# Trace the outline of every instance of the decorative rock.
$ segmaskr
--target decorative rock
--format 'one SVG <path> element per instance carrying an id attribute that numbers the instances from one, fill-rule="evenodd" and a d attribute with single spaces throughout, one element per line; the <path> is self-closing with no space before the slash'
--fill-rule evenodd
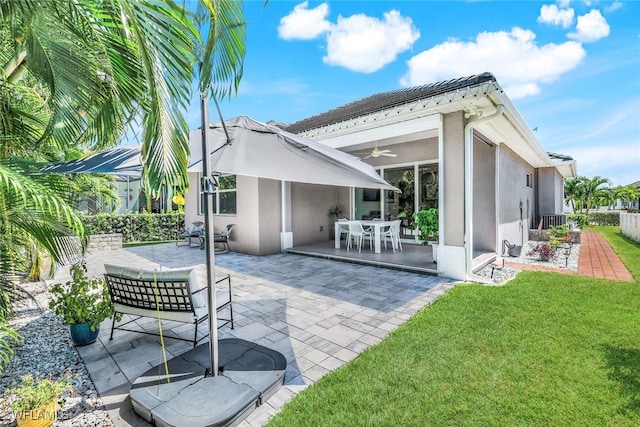
<path id="1" fill-rule="evenodd" d="M 0 376 L 0 425 L 11 424 L 15 418 L 10 408 L 14 398 L 6 393 L 6 389 L 16 386 L 22 376 L 30 373 L 43 377 L 61 378 L 68 375 L 73 387 L 73 392 L 64 396 L 65 400 L 59 411 L 56 426 L 109 426 L 113 425 L 99 398 L 92 381 L 70 338 L 67 326 L 63 324 L 60 318 L 50 311 L 41 307 L 47 307 L 50 297 L 43 283 L 31 283 L 23 285 L 34 297 L 35 301 L 28 299 L 14 303 L 15 317 L 10 319 L 10 325 L 20 333 L 23 338 L 21 345 L 15 346 L 15 355 L 11 363 Z"/>

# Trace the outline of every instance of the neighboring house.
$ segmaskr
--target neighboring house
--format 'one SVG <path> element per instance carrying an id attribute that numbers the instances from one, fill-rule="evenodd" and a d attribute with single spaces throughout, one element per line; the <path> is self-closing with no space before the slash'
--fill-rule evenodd
<path id="1" fill-rule="evenodd" d="M 331 219 L 328 214 L 329 207 L 337 204 L 345 208 L 344 216 L 354 219 L 410 217 L 416 210 L 438 206 L 440 213 L 440 246 L 438 267 L 442 275 L 457 279 L 470 278 L 473 257 L 482 253 L 502 253 L 503 241 L 522 246 L 527 241 L 529 228 L 535 228 L 541 215 L 563 214 L 563 179 L 576 176 L 575 161 L 569 157 L 545 152 L 531 130 L 491 73 L 485 74 L 376 94 L 287 126 L 281 125 L 285 130 L 353 154 L 374 166 L 387 181 L 403 191 L 398 193 L 294 183 L 240 176 L 227 177 L 216 196 L 216 230 L 234 222 L 233 250 L 258 255 L 276 253 L 287 247 L 330 240 Z M 191 191 L 186 196 L 186 223 L 202 219 L 199 191 Z M 419 243 L 407 219 L 402 231 L 402 243 Z M 200 188 L 197 174 L 192 174 L 189 188 Z"/>

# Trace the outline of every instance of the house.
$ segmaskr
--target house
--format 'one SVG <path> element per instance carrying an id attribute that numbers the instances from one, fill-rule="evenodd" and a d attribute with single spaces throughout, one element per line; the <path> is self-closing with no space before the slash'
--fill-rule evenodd
<path id="1" fill-rule="evenodd" d="M 420 208 L 438 207 L 440 214 L 440 243 L 438 269 L 441 275 L 457 279 L 470 279 L 473 258 L 479 254 L 502 254 L 504 241 L 521 246 L 527 241 L 529 228 L 534 228 L 542 215 L 562 214 L 564 203 L 564 179 L 576 176 L 576 163 L 571 157 L 547 153 L 492 74 L 485 73 L 474 76 L 376 94 L 283 127 L 288 131 L 355 155 L 374 166 L 389 183 L 400 189 L 400 193 L 353 188 L 291 183 L 241 176 L 222 177 L 215 201 L 215 228 L 235 223 L 233 250 L 258 255 L 275 253 L 292 246 L 331 240 L 329 208 L 337 204 L 345 208 L 345 215 L 352 219 L 409 217 Z M 202 219 L 201 194 L 198 190 L 186 195 L 186 223 Z M 407 219 L 403 224 L 402 243 L 419 243 Z M 191 189 L 200 188 L 198 174 L 191 174 Z"/>

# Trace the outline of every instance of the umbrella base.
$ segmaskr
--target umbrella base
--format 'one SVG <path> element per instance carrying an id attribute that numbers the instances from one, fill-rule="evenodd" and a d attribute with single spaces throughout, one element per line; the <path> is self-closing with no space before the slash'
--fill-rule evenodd
<path id="1" fill-rule="evenodd" d="M 219 362 L 221 374 L 214 377 L 204 375 L 210 363 L 208 343 L 200 345 L 168 361 L 168 376 L 164 364 L 154 367 L 138 378 L 131 387 L 130 395 L 134 411 L 149 423 L 158 426 L 225 426 L 238 423 L 264 402 L 282 386 L 287 363 L 285 357 L 278 352 L 245 340 L 233 338 L 219 340 Z"/>

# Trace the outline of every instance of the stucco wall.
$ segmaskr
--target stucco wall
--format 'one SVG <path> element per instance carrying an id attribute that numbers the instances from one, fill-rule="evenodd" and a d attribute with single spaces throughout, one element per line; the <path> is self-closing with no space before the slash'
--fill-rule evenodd
<path id="1" fill-rule="evenodd" d="M 464 169 L 462 165 L 464 165 L 464 119 L 463 112 L 450 113 L 443 117 L 443 157 L 442 161 L 443 187 L 440 191 L 444 194 L 444 208 L 441 213 L 444 217 L 445 224 L 444 229 L 440 233 L 440 243 L 449 246 L 464 247 Z"/>
<path id="2" fill-rule="evenodd" d="M 280 252 L 281 204 L 281 189 L 279 181 L 243 176 L 237 176 L 237 208 L 236 215 L 214 215 L 214 229 L 219 232 L 228 224 L 235 224 L 230 240 L 231 250 L 256 255 L 262 255 Z M 191 190 L 185 194 L 185 224 L 190 224 L 195 221 L 204 221 L 204 216 L 197 214 L 199 181 L 197 173 L 189 174 Z"/>
<path id="3" fill-rule="evenodd" d="M 332 220 L 328 213 L 329 208 L 339 203 L 345 210 L 348 205 L 348 188 L 342 188 L 318 185 L 299 183 L 292 183 L 291 189 L 292 209 L 292 221 L 293 241 L 294 245 L 302 245 L 311 243 L 327 241 L 331 238 Z M 340 192 L 345 193 L 347 197 L 346 201 L 340 198 Z M 343 214 L 344 217 L 348 216 L 348 211 Z"/>
<path id="4" fill-rule="evenodd" d="M 535 211 L 535 198 L 534 187 L 526 187 L 526 173 L 534 175 L 534 169 L 505 145 L 501 144 L 499 148 L 499 192 L 498 215 L 499 219 L 498 238 L 499 247 L 497 253 L 502 253 L 502 240 L 507 240 L 512 244 L 521 245 L 528 240 L 528 230 Z M 522 203 L 522 210 L 519 208 Z"/>
<path id="5" fill-rule="evenodd" d="M 495 251 L 496 247 L 495 182 L 495 148 L 474 137 L 473 166 L 473 246 L 474 251 Z"/>
<path id="6" fill-rule="evenodd" d="M 564 182 L 562 177 L 555 167 L 550 167 L 546 168 L 538 168 L 538 213 L 541 215 L 549 215 L 562 214 L 564 209 L 563 196 L 564 198 Z"/>

